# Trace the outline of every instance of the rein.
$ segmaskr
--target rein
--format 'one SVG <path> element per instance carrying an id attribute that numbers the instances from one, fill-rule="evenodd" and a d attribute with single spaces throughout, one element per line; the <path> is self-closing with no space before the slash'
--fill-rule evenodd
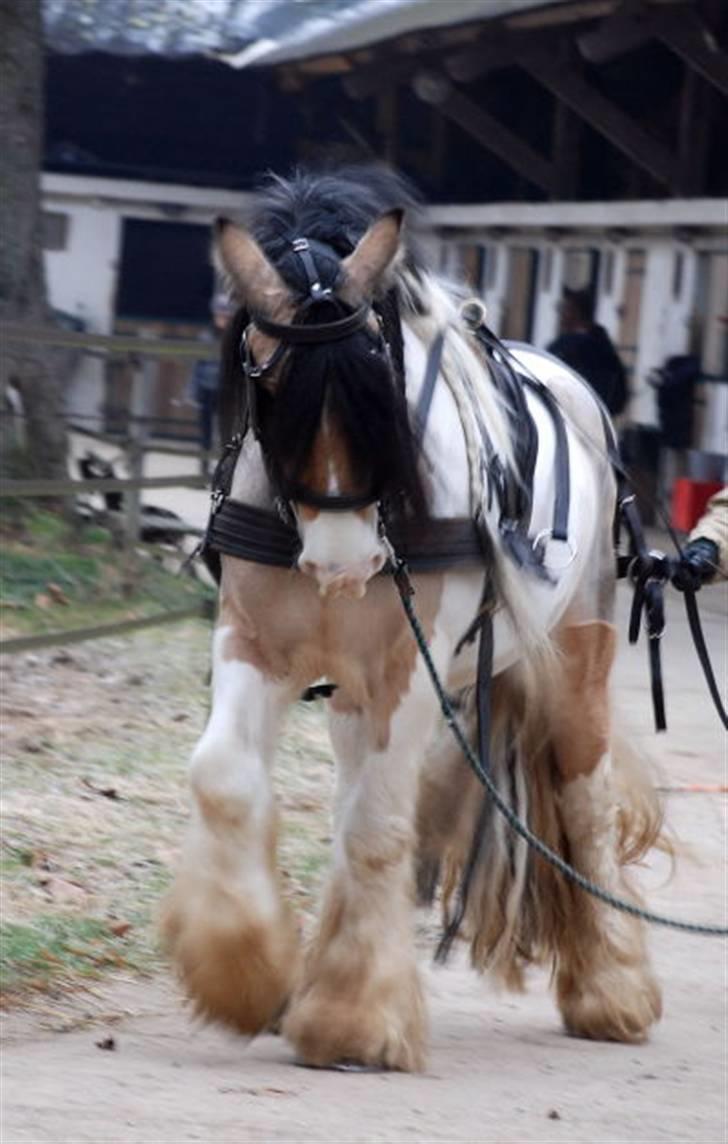
<path id="1" fill-rule="evenodd" d="M 406 615 L 439 701 L 443 716 L 473 772 L 511 828 L 541 857 L 581 889 L 611 907 L 651 923 L 698 935 L 728 937 L 728 927 L 688 922 L 651 912 L 611 893 L 584 876 L 537 837 L 502 797 L 490 774 L 487 759 L 476 754 L 460 724 L 455 710 L 443 686 L 431 657 L 428 644 L 412 603 L 414 592 L 405 563 L 398 560 L 394 578 Z"/>

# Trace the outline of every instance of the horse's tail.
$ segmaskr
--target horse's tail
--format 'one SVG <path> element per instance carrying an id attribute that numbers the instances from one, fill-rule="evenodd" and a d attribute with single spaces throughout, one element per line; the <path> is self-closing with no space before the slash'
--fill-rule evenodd
<path id="1" fill-rule="evenodd" d="M 481 971 L 487 970 L 509 988 L 523 988 L 523 970 L 531 963 L 550 965 L 554 970 L 568 954 L 569 935 L 582 932 L 593 900 L 537 854 L 513 831 L 470 770 L 446 726 L 426 760 L 418 808 L 419 852 L 418 884 L 421 900 L 433 899 L 439 882 L 445 930 L 441 951 L 445 953 L 455 933 L 469 941 L 472 966 Z M 494 680 L 491 774 L 501 796 L 539 839 L 568 862 L 570 854 L 560 806 L 561 783 L 548 730 L 548 711 L 526 711 L 524 687 L 516 669 Z M 625 895 L 637 900 L 621 869 L 640 860 L 653 845 L 671 850 L 662 833 L 662 813 L 646 761 L 616 738 L 610 752 L 617 809 L 613 843 Z M 475 736 L 475 705 L 472 693 L 464 698 L 460 716 L 467 721 L 472 742 Z"/>

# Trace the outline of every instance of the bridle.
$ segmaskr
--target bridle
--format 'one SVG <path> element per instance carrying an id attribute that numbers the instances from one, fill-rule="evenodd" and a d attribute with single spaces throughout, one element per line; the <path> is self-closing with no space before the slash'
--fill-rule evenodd
<path id="1" fill-rule="evenodd" d="M 242 332 L 239 350 L 241 364 L 246 383 L 248 426 L 257 440 L 263 445 L 258 409 L 257 385 L 283 363 L 293 347 L 318 345 L 343 341 L 369 326 L 373 317 L 376 323 L 378 345 L 372 352 L 382 351 L 387 358 L 394 385 L 389 346 L 385 336 L 382 318 L 374 305 L 365 302 L 344 317 L 322 322 L 306 323 L 300 320 L 316 305 L 333 300 L 335 282 L 330 286 L 322 286 L 311 244 L 307 238 L 298 237 L 290 245 L 303 266 L 308 286 L 308 295 L 299 306 L 291 323 L 276 322 L 257 312 L 250 313 L 248 323 Z M 362 494 L 348 495 L 320 493 L 298 482 L 286 482 L 279 491 L 283 500 L 290 507 L 295 502 L 325 511 L 347 512 L 368 507 L 380 501 L 380 492 L 371 489 Z M 250 334 L 253 327 L 279 342 L 272 354 L 262 363 L 255 362 L 250 345 Z"/>

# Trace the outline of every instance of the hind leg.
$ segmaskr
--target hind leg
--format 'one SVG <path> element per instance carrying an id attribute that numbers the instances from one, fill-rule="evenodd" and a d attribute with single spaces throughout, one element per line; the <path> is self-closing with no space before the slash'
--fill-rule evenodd
<path id="1" fill-rule="evenodd" d="M 630 814 L 627 806 L 619 808 L 610 752 L 608 679 L 615 651 L 615 631 L 609 623 L 596 621 L 565 627 L 558 638 L 564 657 L 564 682 L 556 703 L 554 742 L 556 761 L 561 780 L 560 811 L 572 863 L 584 875 L 620 897 L 636 899 L 625 878 L 620 847 L 619 813 Z M 660 992 L 649 963 L 643 922 L 575 891 L 578 896 L 574 915 L 558 943 L 557 999 L 567 1030 L 578 1036 L 638 1043 L 646 1037 L 649 1027 L 661 1014 Z"/>
<path id="2" fill-rule="evenodd" d="M 248 1034 L 257 1033 L 276 1017 L 288 998 L 296 965 L 297 937 L 281 896 L 275 865 L 275 815 L 269 773 L 276 733 L 287 696 L 282 687 L 265 678 L 255 667 L 227 656 L 228 648 L 235 646 L 234 628 L 226 624 L 215 631 L 212 715 L 191 759 L 192 813 L 178 873 L 165 905 L 163 928 L 168 948 L 198 1013 Z"/>

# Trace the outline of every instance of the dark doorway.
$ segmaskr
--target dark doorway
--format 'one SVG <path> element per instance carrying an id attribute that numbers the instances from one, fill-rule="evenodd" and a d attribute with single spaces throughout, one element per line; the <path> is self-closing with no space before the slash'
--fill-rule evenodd
<path id="1" fill-rule="evenodd" d="M 124 218 L 116 311 L 117 319 L 207 324 L 210 319 L 210 301 L 213 289 L 213 273 L 210 261 L 210 230 L 208 226 Z"/>

